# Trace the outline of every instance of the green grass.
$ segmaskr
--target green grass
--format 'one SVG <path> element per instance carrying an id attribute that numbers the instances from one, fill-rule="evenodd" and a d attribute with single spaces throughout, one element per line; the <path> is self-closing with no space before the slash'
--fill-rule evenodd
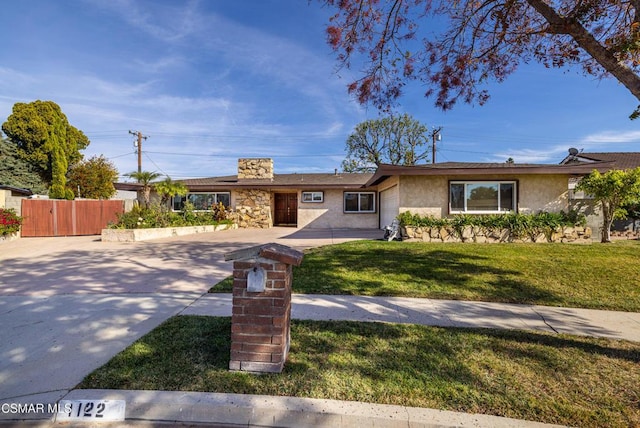
<path id="1" fill-rule="evenodd" d="M 585 427 L 608 426 L 637 426 L 640 422 L 640 344 L 621 341 L 515 331 L 438 328 L 414 325 L 344 322 L 292 321 L 290 356 L 282 374 L 256 375 L 229 371 L 231 318 L 179 316 L 172 318 L 115 357 L 106 365 L 88 376 L 78 387 L 83 388 L 175 390 L 324 398 L 434 408 L 473 413 L 482 413 L 543 422 Z"/>
<path id="2" fill-rule="evenodd" d="M 294 269 L 293 293 L 420 297 L 429 298 L 533 304 L 640 312 L 640 241 L 621 241 L 608 244 L 577 245 L 573 244 L 447 244 L 371 241 L 359 241 L 313 249 L 307 252 L 301 266 Z M 228 279 L 213 288 L 213 292 L 227 292 L 231 290 L 232 280 Z"/>

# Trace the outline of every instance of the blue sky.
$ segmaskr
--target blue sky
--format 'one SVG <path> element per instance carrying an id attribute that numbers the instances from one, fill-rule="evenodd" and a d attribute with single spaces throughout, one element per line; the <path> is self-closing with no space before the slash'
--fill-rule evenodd
<path id="1" fill-rule="evenodd" d="M 276 173 L 305 172 L 333 172 L 345 157 L 345 141 L 358 122 L 377 117 L 377 110 L 359 105 L 347 94 L 346 87 L 357 71 L 337 70 L 335 57 L 325 41 L 325 28 L 332 11 L 303 0 L 179 1 L 155 0 L 27 0 L 4 3 L 0 31 L 0 121 L 5 122 L 14 103 L 49 99 L 59 104 L 72 125 L 82 130 L 91 140 L 84 157 L 101 154 L 112 160 L 122 175 L 138 168 L 130 130 L 149 136 L 143 143 L 143 169 L 170 175 L 173 179 L 235 174 L 238 157 L 274 157 Z M 617 81 L 587 78 L 574 71 L 548 70 L 536 64 L 523 66 L 503 83 L 490 85 L 491 100 L 483 107 L 460 104 L 445 114 L 422 96 L 425 88 L 412 84 L 398 107 L 430 127 L 442 127 L 442 141 L 438 143 L 437 161 L 501 162 L 512 156 L 516 162 L 558 163 L 572 146 L 587 151 L 640 151 L 640 121 L 629 121 L 628 116 L 639 103 Z"/>

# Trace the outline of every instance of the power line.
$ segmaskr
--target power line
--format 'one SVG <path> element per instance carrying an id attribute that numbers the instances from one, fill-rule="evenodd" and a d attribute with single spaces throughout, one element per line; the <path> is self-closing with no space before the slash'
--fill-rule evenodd
<path id="1" fill-rule="evenodd" d="M 132 152 L 130 152 L 119 155 L 113 156 L 108 159 L 114 159 L 122 157 L 137 153 L 134 151 Z"/>
<path id="2" fill-rule="evenodd" d="M 155 163 L 147 153 L 148 152 L 144 152 L 145 155 L 152 164 L 166 176 L 169 177 L 169 174 L 167 173 L 160 167 Z"/>
<path id="3" fill-rule="evenodd" d="M 164 155 L 179 156 L 207 157 L 226 158 L 238 158 L 254 156 L 258 156 L 259 155 L 254 155 L 243 153 L 239 155 L 227 154 L 205 154 L 183 153 L 172 152 L 154 151 L 145 151 L 145 153 L 160 154 Z M 267 156 L 275 158 L 301 158 L 308 157 L 313 158 L 318 157 L 345 156 L 345 153 L 341 153 L 337 154 L 318 154 L 296 155 L 273 155 L 275 154 L 267 155 L 261 154 L 260 156 Z"/>

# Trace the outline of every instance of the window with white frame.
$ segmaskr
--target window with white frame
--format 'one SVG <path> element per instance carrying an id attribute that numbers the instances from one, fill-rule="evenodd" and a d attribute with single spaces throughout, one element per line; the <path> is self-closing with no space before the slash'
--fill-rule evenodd
<path id="1" fill-rule="evenodd" d="M 180 211 L 183 209 L 185 202 L 189 202 L 194 205 L 194 211 L 210 211 L 214 205 L 221 203 L 226 207 L 230 206 L 230 192 L 216 192 L 212 193 L 202 192 L 196 193 L 189 193 L 185 196 L 174 196 L 172 204 L 173 211 Z"/>
<path id="2" fill-rule="evenodd" d="M 344 192 L 344 213 L 371 213 L 375 212 L 375 192 Z"/>
<path id="3" fill-rule="evenodd" d="M 463 213 L 480 214 L 512 212 L 516 211 L 517 191 L 517 183 L 514 181 L 473 181 L 467 182 L 457 181 L 453 181 L 449 183 L 450 192 L 449 203 L 450 213 Z"/>
<path id="4" fill-rule="evenodd" d="M 321 191 L 316 191 L 312 192 L 308 191 L 306 192 L 302 192 L 302 202 L 305 203 L 322 203 L 324 199 L 324 193 Z"/>

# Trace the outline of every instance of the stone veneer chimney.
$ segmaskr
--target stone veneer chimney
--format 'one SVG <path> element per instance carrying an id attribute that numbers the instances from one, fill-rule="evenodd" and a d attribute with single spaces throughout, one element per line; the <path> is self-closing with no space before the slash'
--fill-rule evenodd
<path id="1" fill-rule="evenodd" d="M 271 194 L 268 190 L 260 189 L 238 189 L 236 196 L 236 201 L 235 208 L 237 215 L 237 222 L 239 227 L 244 228 L 250 227 L 263 228 L 268 228 L 272 226 L 273 222 L 271 214 L 271 204 L 272 206 Z M 272 181 L 274 177 L 274 171 L 273 160 L 269 158 L 242 158 L 238 160 L 238 181 L 247 180 L 264 180 L 268 182 Z"/>
<path id="2" fill-rule="evenodd" d="M 274 172 L 273 159 L 267 158 L 240 158 L 238 161 L 238 179 L 268 179 L 272 180 L 274 176 Z"/>

